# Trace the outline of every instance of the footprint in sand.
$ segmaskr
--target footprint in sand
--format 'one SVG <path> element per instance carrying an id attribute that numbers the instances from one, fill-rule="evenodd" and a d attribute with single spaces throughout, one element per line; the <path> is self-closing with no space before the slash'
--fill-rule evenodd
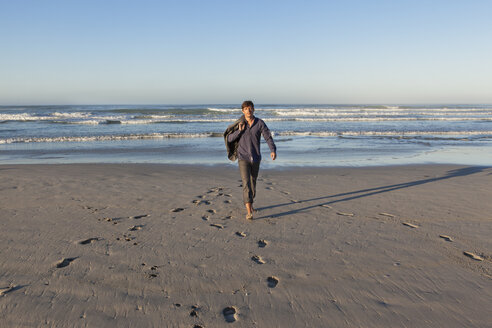
<path id="1" fill-rule="evenodd" d="M 452 242 L 453 241 L 451 237 L 446 235 L 439 235 L 439 237 L 449 242 Z"/>
<path id="2" fill-rule="evenodd" d="M 393 218 L 395 217 L 395 215 L 387 213 L 382 212 L 384 213 L 379 213 L 379 215 L 388 217 Z"/>
<path id="3" fill-rule="evenodd" d="M 85 206 L 82 208 L 92 211 L 92 213 L 94 213 L 98 211 L 100 209 L 93 207 L 89 206 Z"/>
<path id="4" fill-rule="evenodd" d="M 264 188 L 267 190 L 274 190 L 274 188 L 270 186 Z"/>
<path id="5" fill-rule="evenodd" d="M 216 213 L 216 210 L 215 209 L 211 209 L 206 211 L 209 213 L 214 214 Z"/>
<path id="6" fill-rule="evenodd" d="M 201 205 L 210 205 L 211 203 L 210 201 L 206 200 L 194 200 L 191 202 L 198 206 Z"/>
<path id="7" fill-rule="evenodd" d="M 281 191 L 282 194 L 289 195 L 290 193 L 291 192 L 285 191 Z"/>
<path id="8" fill-rule="evenodd" d="M 225 200 L 224 203 L 229 204 L 233 202 L 230 200 Z"/>
<path id="9" fill-rule="evenodd" d="M 110 218 L 107 217 L 102 219 L 107 222 L 112 222 L 114 224 L 118 224 L 118 221 L 125 219 L 124 217 L 120 217 Z"/>
<path id="10" fill-rule="evenodd" d="M 239 231 L 235 233 L 237 236 L 242 237 L 246 237 L 246 234 L 243 232 L 239 232 Z"/>
<path id="11" fill-rule="evenodd" d="M 209 217 L 207 216 L 202 216 L 202 220 L 207 221 L 209 220 Z"/>
<path id="12" fill-rule="evenodd" d="M 4 295 L 17 289 L 19 288 L 15 286 L 10 285 L 12 286 L 4 287 L 0 287 L 0 296 L 4 296 Z"/>
<path id="13" fill-rule="evenodd" d="M 332 209 L 332 206 L 324 204 L 323 204 L 319 206 L 327 208 Z"/>
<path id="14" fill-rule="evenodd" d="M 100 239 L 97 237 L 93 237 L 95 238 L 90 238 L 79 242 L 79 244 L 84 245 L 89 244 L 95 241 L 97 241 Z"/>
<path id="15" fill-rule="evenodd" d="M 419 226 L 413 224 L 408 222 L 403 222 L 402 224 L 409 227 L 414 228 L 419 228 Z"/>
<path id="16" fill-rule="evenodd" d="M 227 322 L 231 323 L 236 321 L 237 319 L 237 315 L 236 317 L 237 311 L 235 307 L 226 307 L 222 312 L 226 321 Z"/>
<path id="17" fill-rule="evenodd" d="M 56 265 L 56 268 L 62 268 L 67 266 L 76 259 L 78 258 L 76 257 L 72 258 L 65 258 Z"/>
<path id="18" fill-rule="evenodd" d="M 135 231 L 140 230 L 145 226 L 143 225 L 135 225 L 128 230 L 130 231 Z"/>
<path id="19" fill-rule="evenodd" d="M 206 193 L 211 193 L 215 192 L 218 193 L 224 189 L 221 187 L 216 187 L 214 188 L 208 189 L 210 190 Z"/>
<path id="20" fill-rule="evenodd" d="M 253 255 L 251 259 L 258 264 L 265 264 L 265 262 L 260 256 L 256 255 Z"/>
<path id="21" fill-rule="evenodd" d="M 118 237 L 115 239 L 118 241 L 123 240 L 127 241 L 131 241 L 137 238 L 130 235 L 123 234 L 123 237 L 122 238 Z"/>
<path id="22" fill-rule="evenodd" d="M 279 281 L 279 279 L 277 277 L 273 276 L 267 278 L 268 287 L 270 288 L 274 288 L 278 285 Z"/>
<path id="23" fill-rule="evenodd" d="M 210 224 L 210 226 L 215 227 L 219 229 L 223 229 L 225 227 L 223 225 L 219 224 Z"/>
<path id="24" fill-rule="evenodd" d="M 479 261 L 483 261 L 484 259 L 482 257 L 471 252 L 465 252 L 467 251 L 463 252 L 464 255 L 473 259 L 474 260 Z"/>
<path id="25" fill-rule="evenodd" d="M 131 241 L 135 239 L 137 238 L 129 235 L 127 236 L 128 235 L 124 235 L 125 242 L 126 241 Z"/>
<path id="26" fill-rule="evenodd" d="M 335 214 L 343 216 L 347 216 L 351 217 L 355 215 L 352 213 L 338 212 Z"/>
<path id="27" fill-rule="evenodd" d="M 198 312 L 200 309 L 200 307 L 196 305 L 192 305 L 194 306 L 191 306 L 192 311 L 190 312 L 190 316 L 193 317 L 198 317 Z"/>
<path id="28" fill-rule="evenodd" d="M 134 219 L 139 219 L 151 216 L 148 214 L 142 214 L 144 215 L 139 215 L 131 217 Z"/>
<path id="29" fill-rule="evenodd" d="M 176 212 L 174 213 L 179 212 L 180 212 L 184 210 L 184 208 L 176 208 L 169 210 L 172 212 Z"/>
<path id="30" fill-rule="evenodd" d="M 258 246 L 261 248 L 265 248 L 268 244 L 269 243 L 265 240 L 259 240 L 258 242 Z"/>

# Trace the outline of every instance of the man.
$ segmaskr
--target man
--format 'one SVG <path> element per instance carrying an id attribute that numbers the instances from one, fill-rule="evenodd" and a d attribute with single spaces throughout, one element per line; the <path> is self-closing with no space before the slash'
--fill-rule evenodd
<path id="1" fill-rule="evenodd" d="M 243 116 L 226 130 L 224 135 L 229 156 L 231 160 L 238 158 L 239 167 L 243 188 L 243 199 L 247 212 L 246 219 L 252 220 L 254 210 L 253 203 L 256 193 L 256 183 L 261 159 L 260 144 L 260 136 L 262 134 L 270 149 L 272 161 L 276 159 L 276 147 L 270 132 L 264 121 L 254 116 L 254 106 L 253 102 L 248 100 L 242 103 L 242 108 Z"/>

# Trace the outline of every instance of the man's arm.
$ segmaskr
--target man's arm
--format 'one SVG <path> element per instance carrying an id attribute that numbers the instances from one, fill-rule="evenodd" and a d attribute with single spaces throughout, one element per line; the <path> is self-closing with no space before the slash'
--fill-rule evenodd
<path id="1" fill-rule="evenodd" d="M 273 140 L 273 138 L 270 131 L 265 123 L 263 122 L 261 131 L 263 136 L 269 147 L 271 152 L 271 156 L 272 160 L 275 160 L 276 158 L 276 146 Z"/>

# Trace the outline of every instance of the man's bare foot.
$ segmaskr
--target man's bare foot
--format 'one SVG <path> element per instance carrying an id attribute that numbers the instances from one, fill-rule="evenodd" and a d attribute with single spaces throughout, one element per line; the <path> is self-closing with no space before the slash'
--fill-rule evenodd
<path id="1" fill-rule="evenodd" d="M 253 220 L 253 215 L 254 214 L 250 213 L 246 215 L 246 219 L 249 220 Z"/>

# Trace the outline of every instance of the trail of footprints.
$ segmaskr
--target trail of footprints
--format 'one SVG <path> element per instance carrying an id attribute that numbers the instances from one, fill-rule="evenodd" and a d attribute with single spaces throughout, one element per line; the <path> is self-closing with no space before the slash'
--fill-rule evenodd
<path id="1" fill-rule="evenodd" d="M 152 266 L 148 269 L 147 276 L 150 280 L 151 279 L 155 278 L 159 276 L 159 272 L 157 271 L 160 266 L 159 266 L 153 265 L 155 266 Z M 142 263 L 141 265 L 142 267 L 146 267 L 146 263 Z"/>
<path id="2" fill-rule="evenodd" d="M 126 219 L 131 219 L 138 220 L 149 217 L 149 214 L 144 214 L 140 215 L 126 217 L 118 217 L 110 218 L 106 217 L 102 219 L 98 219 L 98 221 L 111 223 L 115 225 L 122 221 Z M 60 269 L 67 267 L 79 257 L 68 257 L 62 259 L 56 263 L 55 268 Z M 137 238 L 130 233 L 126 233 L 119 237 L 114 238 L 117 241 L 124 241 L 129 242 L 133 241 L 133 245 L 138 245 L 138 242 L 134 241 L 136 239 Z M 103 238 L 99 237 L 92 237 L 76 242 L 80 245 L 89 245 L 95 242 L 103 240 Z M 142 224 L 138 224 L 130 227 L 128 230 L 132 232 L 138 231 L 142 229 L 146 225 Z M 86 207 L 94 212 L 94 208 L 90 207 Z"/>
<path id="3" fill-rule="evenodd" d="M 198 196 L 190 202 L 196 206 L 208 206 L 212 205 L 214 200 L 217 200 L 221 197 L 225 197 L 224 203 L 228 204 L 232 203 L 230 199 L 231 195 L 224 192 L 224 188 L 220 187 L 215 187 L 210 189 L 204 194 Z M 225 321 L 231 323 L 238 320 L 238 309 L 234 306 L 229 306 L 223 309 L 222 313 Z M 217 212 L 214 208 L 206 208 L 205 211 L 201 218 L 205 221 L 210 221 L 211 218 L 214 218 Z M 275 288 L 279 283 L 279 277 L 271 276 L 266 278 L 265 284 L 269 288 Z M 251 257 L 252 261 L 259 265 L 267 263 L 261 256 L 256 254 Z M 264 248 L 268 245 L 268 241 L 261 239 L 257 241 L 258 248 Z M 210 223 L 209 225 L 220 230 L 226 228 L 223 224 L 217 223 Z M 234 234 L 239 238 L 247 238 L 247 233 L 240 231 L 238 231 Z M 193 310 L 190 316 L 196 316 L 199 314 Z M 232 216 L 227 216 L 221 220 L 225 220 L 232 219 Z M 196 325 L 193 327 L 201 327 L 203 326 Z M 268 189 L 273 190 L 273 186 Z"/>
<path id="4" fill-rule="evenodd" d="M 476 254 L 472 252 L 467 251 L 463 251 L 463 255 L 472 259 L 476 261 L 484 261 L 487 256 Z M 412 229 L 417 229 L 421 227 L 417 224 L 406 221 L 402 221 L 401 224 Z M 379 216 L 394 219 L 396 219 L 396 215 L 384 212 L 378 214 Z M 448 242 L 453 242 L 453 238 L 447 235 L 442 234 L 438 237 Z M 335 214 L 342 216 L 353 217 L 355 213 L 337 212 Z M 326 204 L 322 204 L 318 206 L 327 208 L 332 209 L 332 207 Z M 291 200 L 291 202 L 297 203 L 303 201 Z M 283 192 L 285 194 L 289 194 L 284 192 Z"/>
<path id="5" fill-rule="evenodd" d="M 238 312 L 237 308 L 233 306 L 230 306 L 223 309 L 222 313 L 226 322 L 230 323 L 234 322 L 238 320 Z M 276 288 L 280 281 L 278 277 L 272 275 L 266 278 L 266 286 L 271 289 Z M 252 261 L 260 265 L 267 263 L 260 255 L 253 255 L 251 258 Z M 265 248 L 268 244 L 267 240 L 261 239 L 257 241 L 258 248 Z M 234 234 L 237 236 L 243 238 L 247 236 L 244 232 L 239 232 L 239 231 Z"/>
<path id="6" fill-rule="evenodd" d="M 476 254 L 472 252 L 468 251 L 463 251 L 462 254 L 476 261 L 484 261 L 485 257 L 486 256 Z M 403 223 L 401 224 L 412 229 L 416 229 L 420 228 L 420 226 L 416 224 L 409 222 L 405 221 L 400 223 Z M 447 242 L 453 242 L 453 238 L 447 235 L 442 234 L 438 236 L 440 238 Z M 384 213 L 379 213 L 380 216 L 391 218 L 395 218 L 396 216 L 392 214 L 386 213 L 382 212 Z"/>
<path id="7" fill-rule="evenodd" d="M 491 258 L 486 256 L 477 254 L 467 251 L 463 251 L 463 255 L 472 259 L 476 261 L 483 261 L 487 258 Z M 401 224 L 412 229 L 417 229 L 421 227 L 414 223 L 406 221 L 402 221 Z M 384 212 L 378 214 L 379 216 L 394 219 L 396 218 L 396 215 Z M 352 217 L 356 214 L 353 213 L 336 211 L 336 214 L 341 216 Z M 438 237 L 448 242 L 453 242 L 453 240 L 450 236 L 442 234 Z M 302 203 L 302 200 L 290 199 L 291 203 Z M 325 204 L 318 205 L 325 208 L 332 209 L 332 206 Z M 291 194 L 287 191 L 279 191 L 286 196 Z M 268 190 L 272 190 L 275 188 L 267 187 Z"/>
<path id="8" fill-rule="evenodd" d="M 198 196 L 190 202 L 196 206 L 203 206 L 207 207 L 213 204 L 213 200 L 219 200 L 219 198 L 227 198 L 222 202 L 228 204 L 232 203 L 230 199 L 231 195 L 224 193 L 224 188 L 220 187 L 212 187 L 204 194 Z M 222 312 L 225 321 L 231 323 L 238 320 L 238 309 L 234 306 L 227 306 Z M 131 242 L 137 238 L 130 233 L 136 232 L 144 228 L 144 223 L 131 226 L 128 230 L 129 232 L 120 237 L 115 238 L 118 241 L 124 241 Z M 130 217 L 105 218 L 98 221 L 105 221 L 116 225 L 124 219 L 133 219 L 137 220 L 148 217 L 148 214 L 144 214 Z M 144 262 L 140 266 L 148 268 L 146 273 L 148 278 L 152 279 L 159 276 L 159 266 L 152 266 L 148 267 Z M 276 288 L 281 280 L 277 277 L 272 275 L 266 278 L 266 286 L 271 289 Z M 71 257 L 69 258 L 64 258 L 55 265 L 57 269 L 65 268 L 79 257 Z M 214 208 L 205 208 L 205 214 L 201 217 L 203 221 L 208 221 L 216 216 L 217 212 Z M 468 251 L 463 251 L 463 255 L 475 261 L 483 261 L 484 257 Z M 77 242 L 81 245 L 88 245 L 103 239 L 99 237 L 93 237 Z M 260 266 L 267 263 L 260 255 L 255 254 L 250 259 Z M 419 229 L 420 225 L 405 221 L 400 221 L 401 224 L 412 229 Z M 382 212 L 377 215 L 390 219 L 396 219 L 396 215 L 384 212 Z M 198 317 L 200 308 L 197 306 L 192 306 L 191 317 Z M 264 248 L 268 246 L 268 241 L 261 239 L 257 241 L 258 248 Z M 215 223 L 209 223 L 210 226 L 219 230 L 226 228 L 223 224 Z M 179 213 L 185 211 L 186 207 L 177 207 L 170 210 L 171 213 Z M 447 242 L 453 242 L 452 236 L 444 235 L 439 235 L 440 238 Z M 337 211 L 336 214 L 342 216 L 353 217 L 354 213 L 341 212 Z M 238 230 L 235 235 L 240 238 L 246 238 L 247 234 Z M 267 183 L 267 190 L 275 190 L 272 183 Z M 331 205 L 321 204 L 320 207 L 332 209 Z M 279 191 L 286 196 L 291 194 L 287 191 Z M 193 328 L 202 328 L 204 327 L 196 323 Z M 291 200 L 292 203 L 299 203 L 304 202 L 297 200 Z M 232 218 L 232 216 L 227 216 L 221 220 L 227 220 Z M 179 307 L 182 305 L 176 302 L 175 306 Z M 0 294 L 9 292 L 0 290 Z M 87 208 L 94 212 L 94 208 Z M 134 245 L 138 244 L 135 240 Z"/>
<path id="9" fill-rule="evenodd" d="M 205 207 L 204 213 L 201 217 L 202 220 L 208 222 L 216 217 L 217 212 L 215 209 L 208 207 L 213 205 L 214 201 L 221 201 L 226 204 L 230 204 L 233 202 L 229 199 L 232 195 L 224 192 L 226 191 L 223 187 L 214 187 L 209 189 L 206 193 L 196 196 L 191 202 L 194 206 L 201 207 Z M 230 306 L 223 309 L 222 313 L 226 322 L 232 323 L 238 320 L 238 309 L 234 306 Z M 276 288 L 280 281 L 277 277 L 272 275 L 266 278 L 265 283 L 268 288 Z M 252 255 L 251 260 L 257 264 L 261 265 L 267 263 L 260 255 Z M 157 267 L 152 267 L 147 276 L 151 279 L 157 277 L 158 275 Z M 225 229 L 226 225 L 219 223 L 209 223 L 210 226 L 219 230 Z M 258 248 L 264 248 L 268 245 L 268 241 L 261 239 L 257 241 Z M 170 210 L 173 213 L 177 213 L 185 211 L 186 207 L 178 207 Z M 240 238 L 246 238 L 247 234 L 244 232 L 238 231 L 234 234 Z M 189 316 L 198 317 L 198 308 L 193 308 Z M 224 220 L 229 220 L 233 218 L 232 216 L 226 216 L 221 219 Z M 174 305 L 178 308 L 181 307 L 181 304 L 177 303 Z M 196 328 L 204 326 L 199 325 L 195 325 Z M 273 190 L 272 186 L 269 190 Z M 142 264 L 143 267 L 146 264 Z"/>
<path id="10" fill-rule="evenodd" d="M 215 187 L 208 190 L 206 194 L 197 196 L 197 198 L 191 202 L 196 206 L 209 206 L 213 204 L 213 199 L 204 199 L 210 196 L 216 200 L 220 197 L 225 197 L 224 203 L 228 204 L 232 203 L 229 198 L 233 196 L 223 192 L 224 188 L 220 187 Z M 121 236 L 114 238 L 118 241 L 133 242 L 134 245 L 137 245 L 136 238 L 132 233 L 138 232 L 144 228 L 146 224 L 134 224 L 128 228 L 128 232 Z M 138 220 L 149 217 L 151 215 L 145 214 L 127 217 L 106 217 L 97 220 L 101 222 L 107 222 L 108 224 L 117 225 L 124 222 L 129 219 Z M 235 322 L 238 318 L 238 311 L 236 307 L 231 306 L 224 308 L 222 312 L 226 322 Z M 159 270 L 160 266 L 154 265 L 149 267 L 146 263 L 141 263 L 142 268 L 146 268 L 144 270 L 148 279 L 153 279 L 159 277 Z M 73 262 L 79 257 L 68 257 L 62 259 L 55 264 L 55 269 L 62 269 L 69 266 Z M 76 242 L 80 245 L 86 246 L 104 239 L 100 237 L 92 237 Z M 266 283 L 269 288 L 274 288 L 279 284 L 279 280 L 276 276 L 271 276 L 266 279 Z M 207 208 L 202 218 L 205 221 L 207 221 L 218 213 L 214 208 Z M 252 260 L 258 264 L 265 264 L 266 262 L 260 255 L 253 255 Z M 197 306 L 192 306 L 190 317 L 198 317 L 200 308 Z M 15 288 L 10 287 L 0 288 L 0 296 L 7 294 Z M 185 211 L 185 207 L 170 208 L 170 213 L 179 213 Z M 263 248 L 267 246 L 268 242 L 262 239 L 258 241 L 258 247 Z M 213 222 L 210 226 L 220 229 L 225 229 L 224 225 Z M 247 237 L 246 233 L 237 231 L 235 234 L 239 237 L 243 238 Z M 97 208 L 87 207 L 93 213 L 97 212 Z M 203 325 L 195 324 L 193 328 L 203 328 Z M 233 218 L 232 216 L 225 216 L 224 220 L 229 220 Z M 182 305 L 176 302 L 175 306 L 179 307 Z"/>
<path id="11" fill-rule="evenodd" d="M 196 196 L 196 199 L 192 200 L 191 203 L 198 207 L 205 206 L 209 206 L 213 205 L 214 201 L 221 201 L 226 204 L 230 204 L 233 202 L 229 199 L 233 196 L 225 192 L 225 188 L 221 187 L 212 187 L 203 194 Z M 203 211 L 205 212 L 201 217 L 203 221 L 210 221 L 211 218 L 215 218 L 217 211 L 213 208 L 207 208 Z M 220 230 L 226 228 L 225 224 L 217 223 L 210 223 L 209 225 Z M 225 216 L 222 220 L 232 219 L 232 216 Z"/>

